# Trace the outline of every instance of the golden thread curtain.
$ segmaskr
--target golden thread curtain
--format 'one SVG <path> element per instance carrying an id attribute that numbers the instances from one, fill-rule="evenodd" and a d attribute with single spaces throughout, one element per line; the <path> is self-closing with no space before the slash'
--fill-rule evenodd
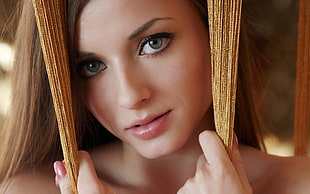
<path id="1" fill-rule="evenodd" d="M 72 107 L 71 89 L 69 69 L 69 62 L 67 49 L 65 25 L 66 1 L 36 0 L 32 0 L 35 12 L 37 24 L 39 32 L 41 44 L 48 76 L 56 114 L 60 136 L 67 173 L 71 183 L 73 193 L 77 193 L 77 187 L 76 189 L 78 173 L 77 150 L 76 138 L 75 134 Z"/>
<path id="2" fill-rule="evenodd" d="M 232 145 L 235 110 L 237 79 L 238 58 L 241 17 L 241 12 L 242 0 L 208 0 L 208 9 L 210 36 L 211 57 L 212 71 L 212 89 L 215 125 L 217 132 L 222 139 L 227 148 L 230 153 Z"/>

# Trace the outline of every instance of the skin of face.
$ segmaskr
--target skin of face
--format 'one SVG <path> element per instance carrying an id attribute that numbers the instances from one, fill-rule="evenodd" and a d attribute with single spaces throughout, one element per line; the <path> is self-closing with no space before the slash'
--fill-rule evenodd
<path id="1" fill-rule="evenodd" d="M 211 91 L 211 74 L 208 32 L 201 17 L 192 3 L 187 0 L 94 0 L 88 2 L 82 10 L 77 23 L 77 41 L 79 57 L 79 66 L 83 76 L 92 75 L 83 79 L 84 85 L 84 91 L 87 107 L 100 123 L 121 140 L 124 146 L 146 158 L 156 158 L 170 154 L 179 150 L 192 140 L 192 134 L 211 127 L 207 114 L 212 102 Z M 156 126 L 158 117 L 161 123 L 154 133 L 150 133 L 146 138 L 138 138 L 128 129 L 137 124 L 150 123 Z"/>

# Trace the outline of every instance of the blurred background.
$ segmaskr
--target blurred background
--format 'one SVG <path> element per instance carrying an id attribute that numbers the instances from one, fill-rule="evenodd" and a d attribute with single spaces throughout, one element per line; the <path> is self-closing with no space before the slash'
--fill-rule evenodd
<path id="1" fill-rule="evenodd" d="M 266 88 L 263 95 L 268 110 L 265 115 L 265 119 L 268 129 L 265 133 L 265 138 L 268 152 L 276 155 L 287 156 L 293 155 L 293 146 L 292 142 L 293 132 L 294 106 L 295 78 L 296 49 L 297 35 L 298 7 L 298 0 L 251 0 L 255 11 L 255 16 L 258 21 L 257 33 L 261 36 L 261 45 L 269 62 L 266 66 L 265 70 L 267 74 Z M 7 111 L 9 107 L 10 95 L 10 83 L 8 79 L 11 71 L 14 71 L 10 65 L 12 57 L 15 54 L 12 45 L 14 38 L 14 31 L 16 24 L 10 20 L 12 14 L 16 9 L 16 0 L 0 0 L 0 129 L 3 128 L 3 121 L 5 120 Z"/>

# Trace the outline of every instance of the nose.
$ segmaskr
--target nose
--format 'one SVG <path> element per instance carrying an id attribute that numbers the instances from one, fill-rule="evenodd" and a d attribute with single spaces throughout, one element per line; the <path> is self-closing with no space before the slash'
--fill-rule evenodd
<path id="1" fill-rule="evenodd" d="M 137 109 L 139 108 L 148 101 L 151 97 L 151 92 L 143 76 L 138 74 L 138 72 L 134 73 L 136 72 L 131 71 L 127 72 L 124 71 L 118 75 L 119 86 L 118 97 L 117 101 L 119 105 L 120 106 L 127 109 Z"/>

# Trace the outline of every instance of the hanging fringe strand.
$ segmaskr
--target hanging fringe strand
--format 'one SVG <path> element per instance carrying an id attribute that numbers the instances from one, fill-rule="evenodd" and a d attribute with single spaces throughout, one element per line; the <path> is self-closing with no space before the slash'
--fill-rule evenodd
<path id="1" fill-rule="evenodd" d="M 72 109 L 72 104 L 70 82 L 68 53 L 66 48 L 65 31 L 65 1 L 35 0 L 32 1 L 34 7 L 38 29 L 48 76 L 55 110 L 59 129 L 60 136 L 67 173 L 71 183 L 73 193 L 77 193 L 76 182 L 77 184 L 78 171 L 77 152 L 77 148 Z"/>
<path id="2" fill-rule="evenodd" d="M 219 135 L 223 140 L 229 154 L 231 151 L 232 145 L 235 110 L 237 79 L 238 56 L 239 48 L 240 25 L 241 21 L 241 10 L 242 0 L 208 0 L 209 27 L 210 31 L 211 62 L 212 64 L 212 88 L 215 123 L 216 129 Z"/>

